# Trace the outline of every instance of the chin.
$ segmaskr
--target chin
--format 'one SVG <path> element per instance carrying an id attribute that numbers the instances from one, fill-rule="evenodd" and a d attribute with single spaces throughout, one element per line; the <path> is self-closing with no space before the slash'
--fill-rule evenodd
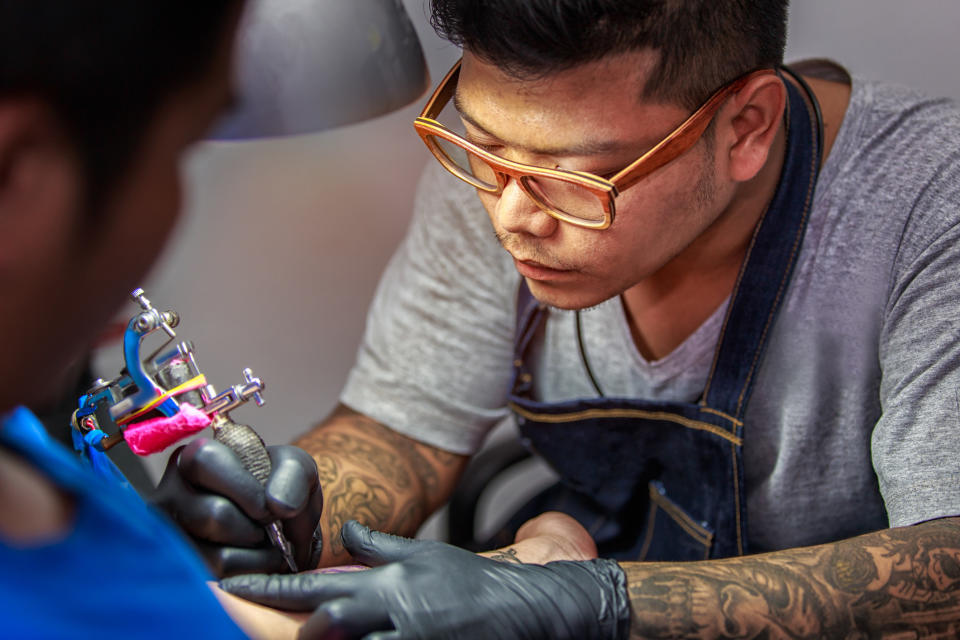
<path id="1" fill-rule="evenodd" d="M 585 287 L 570 288 L 550 283 L 532 280 L 527 277 L 526 282 L 531 293 L 540 303 L 554 308 L 573 311 L 585 309 L 596 306 L 617 295 L 617 292 L 603 292 Z"/>

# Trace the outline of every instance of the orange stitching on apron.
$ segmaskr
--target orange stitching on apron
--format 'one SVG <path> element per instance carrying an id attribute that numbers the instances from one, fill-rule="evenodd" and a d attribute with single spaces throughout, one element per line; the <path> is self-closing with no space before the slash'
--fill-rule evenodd
<path id="1" fill-rule="evenodd" d="M 700 411 L 712 414 L 727 420 L 737 427 L 742 427 L 744 423 L 742 421 L 730 416 L 724 412 L 709 407 L 703 406 L 700 407 Z"/>
<path id="2" fill-rule="evenodd" d="M 581 411 L 563 414 L 552 414 L 531 412 L 510 401 L 507 406 L 518 414 L 527 419 L 547 423 L 563 423 L 592 418 L 636 418 L 667 421 L 676 423 L 691 429 L 706 431 L 725 439 L 736 445 L 742 445 L 742 439 L 715 425 L 700 421 L 693 420 L 667 412 L 659 412 L 631 409 L 589 409 Z"/>
<path id="3" fill-rule="evenodd" d="M 682 528 L 697 542 L 706 547 L 708 555 L 714 537 L 712 533 L 691 519 L 689 515 L 676 506 L 663 495 L 651 484 L 649 487 L 649 494 L 652 503 L 656 503 L 668 516 Z"/>
<path id="4" fill-rule="evenodd" d="M 739 471 L 737 461 L 736 448 L 732 446 L 731 448 L 733 467 L 733 482 L 734 488 L 735 510 L 736 534 L 738 555 L 743 555 L 743 547 L 740 498 Z"/>

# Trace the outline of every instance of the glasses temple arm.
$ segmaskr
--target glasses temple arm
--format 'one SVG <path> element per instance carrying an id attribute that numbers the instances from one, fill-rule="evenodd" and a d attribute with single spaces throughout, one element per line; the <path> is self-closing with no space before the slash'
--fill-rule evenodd
<path id="1" fill-rule="evenodd" d="M 460 72 L 461 63 L 459 60 L 450 70 L 438 86 L 438 88 L 425 107 L 420 117 L 435 119 L 450 100 L 457 88 L 459 72 Z"/>
<path id="2" fill-rule="evenodd" d="M 610 179 L 620 191 L 627 189 L 658 169 L 684 153 L 696 143 L 711 123 L 715 114 L 729 97 L 741 89 L 751 80 L 760 75 L 774 74 L 774 69 L 762 69 L 745 75 L 733 81 L 716 92 L 691 115 L 680 127 L 638 159 Z"/>

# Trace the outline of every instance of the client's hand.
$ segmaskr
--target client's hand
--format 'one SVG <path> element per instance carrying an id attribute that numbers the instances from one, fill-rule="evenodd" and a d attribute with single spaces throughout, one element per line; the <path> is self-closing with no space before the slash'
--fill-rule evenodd
<path id="1" fill-rule="evenodd" d="M 314 612 L 301 630 L 301 638 L 359 638 L 378 631 L 392 631 L 387 638 L 432 638 L 454 636 L 464 638 L 625 638 L 630 624 L 625 575 L 616 562 L 609 560 L 563 561 L 539 565 L 498 562 L 440 542 L 411 540 L 373 531 L 352 520 L 343 527 L 342 538 L 346 549 L 359 561 L 375 568 L 365 571 L 327 575 L 311 573 L 283 576 L 249 575 L 221 580 L 221 587 L 228 592 L 276 608 Z"/>
<path id="2" fill-rule="evenodd" d="M 231 449 L 213 439 L 199 438 L 173 452 L 152 501 L 166 511 L 192 538 L 214 573 L 219 577 L 252 571 L 283 572 L 289 570 L 279 550 L 272 545 L 265 533 L 263 524 L 279 520 L 286 536 L 293 547 L 297 565 L 302 570 L 316 567 L 319 561 L 322 543 L 319 521 L 323 503 L 316 465 L 310 454 L 294 446 L 267 446 L 272 466 L 271 474 L 264 486 L 247 471 Z"/>
<path id="3" fill-rule="evenodd" d="M 479 554 L 494 560 L 541 564 L 553 561 L 566 560 L 589 560 L 597 557 L 597 549 L 593 539 L 580 523 L 570 516 L 561 512 L 551 511 L 542 514 L 524 523 L 518 530 L 513 544 L 496 550 Z"/>

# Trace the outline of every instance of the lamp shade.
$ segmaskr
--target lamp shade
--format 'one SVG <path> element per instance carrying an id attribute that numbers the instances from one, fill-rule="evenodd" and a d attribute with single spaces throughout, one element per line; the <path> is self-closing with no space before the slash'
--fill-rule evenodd
<path id="1" fill-rule="evenodd" d="M 210 137 L 214 139 L 243 139 L 309 133 L 370 119 L 407 105 L 425 92 L 429 78 L 422 50 L 413 26 L 400 0 L 250 0 L 238 34 L 235 68 L 239 104 L 235 110 L 218 125 Z"/>

